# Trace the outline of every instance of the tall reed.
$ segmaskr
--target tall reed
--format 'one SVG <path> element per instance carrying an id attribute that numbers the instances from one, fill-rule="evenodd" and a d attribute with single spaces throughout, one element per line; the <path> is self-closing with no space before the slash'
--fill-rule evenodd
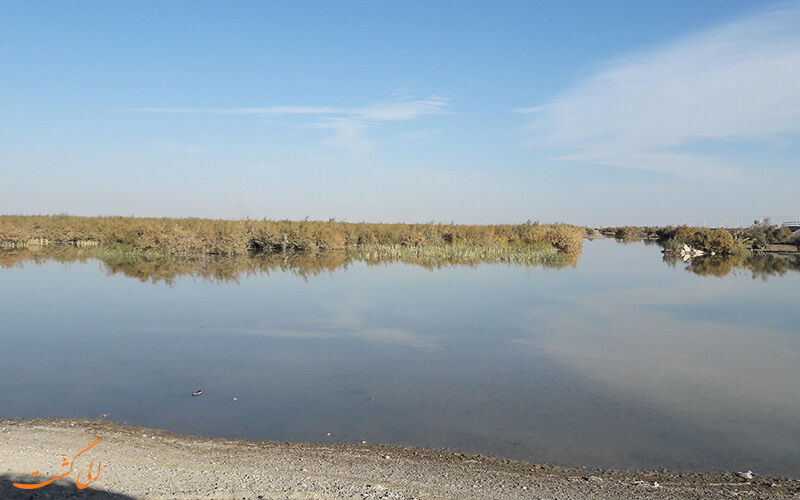
<path id="1" fill-rule="evenodd" d="M 152 250 L 174 255 L 242 255 L 252 252 L 276 253 L 339 250 L 376 246 L 416 248 L 433 247 L 495 247 L 537 245 L 548 245 L 564 255 L 580 255 L 584 228 L 563 224 L 545 225 L 531 222 L 514 225 L 459 225 L 453 224 L 355 223 L 328 221 L 219 220 L 192 218 L 83 217 L 58 215 L 54 216 L 0 216 L 0 245 L 21 246 L 57 243 L 115 245 L 141 250 Z"/>

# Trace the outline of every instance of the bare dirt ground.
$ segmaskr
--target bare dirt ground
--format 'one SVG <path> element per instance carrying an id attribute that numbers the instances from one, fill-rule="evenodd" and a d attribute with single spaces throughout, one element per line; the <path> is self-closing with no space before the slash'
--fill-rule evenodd
<path id="1" fill-rule="evenodd" d="M 748 479 L 731 474 L 680 474 L 661 472 L 634 473 L 561 468 L 436 450 L 369 445 L 251 442 L 176 435 L 157 430 L 98 420 L 69 419 L 0 420 L 0 498 L 116 498 L 368 499 L 507 499 L 650 498 L 654 499 L 721 498 L 800 498 L 800 481 L 756 476 Z M 40 488 L 25 490 L 14 487 L 13 482 L 39 483 L 68 472 L 63 478 Z M 77 482 L 88 483 L 88 471 L 97 478 L 84 489 L 78 489 Z M 76 458 L 74 457 L 97 438 L 101 440 Z M 96 475 L 98 461 L 102 467 Z"/>

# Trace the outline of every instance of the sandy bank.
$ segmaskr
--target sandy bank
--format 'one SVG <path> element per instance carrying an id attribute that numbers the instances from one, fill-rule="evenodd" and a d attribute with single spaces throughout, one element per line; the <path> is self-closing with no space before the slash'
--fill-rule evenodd
<path id="1" fill-rule="evenodd" d="M 262 498 L 266 499 L 439 498 L 466 499 L 550 498 L 557 499 L 590 498 L 729 498 L 736 495 L 751 498 L 799 498 L 800 481 L 754 477 L 751 481 L 728 474 L 625 473 L 544 466 L 487 457 L 458 454 L 435 450 L 365 445 L 318 445 L 312 444 L 238 441 L 174 435 L 162 431 L 95 420 L 0 420 L 0 498 Z M 74 460 L 73 472 L 58 481 L 38 489 L 20 490 L 12 482 L 38 483 L 66 472 L 62 457 L 69 461 L 98 437 L 101 441 Z M 76 488 L 76 478 L 85 483 L 91 460 L 102 464 L 98 479 L 82 491 Z"/>

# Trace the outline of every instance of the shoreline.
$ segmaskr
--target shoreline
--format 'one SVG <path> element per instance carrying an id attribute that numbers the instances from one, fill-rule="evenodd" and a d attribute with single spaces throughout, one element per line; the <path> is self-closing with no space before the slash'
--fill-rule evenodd
<path id="1" fill-rule="evenodd" d="M 749 480 L 730 473 L 681 473 L 646 471 L 631 472 L 558 467 L 434 449 L 366 444 L 327 444 L 247 441 L 174 434 L 159 430 L 102 420 L 80 419 L 2 419 L 0 425 L 0 498 L 90 497 L 95 498 L 411 498 L 622 498 L 728 498 L 735 495 L 775 498 L 795 498 L 800 492 L 800 479 L 771 478 L 756 475 Z M 61 457 L 74 455 L 98 437 L 102 441 L 85 455 L 84 471 L 89 465 L 89 458 L 102 462 L 102 475 L 84 491 L 76 487 L 75 473 L 40 489 L 21 490 L 11 485 L 16 481 L 35 483 L 30 474 L 38 469 L 44 479 L 57 476 Z"/>

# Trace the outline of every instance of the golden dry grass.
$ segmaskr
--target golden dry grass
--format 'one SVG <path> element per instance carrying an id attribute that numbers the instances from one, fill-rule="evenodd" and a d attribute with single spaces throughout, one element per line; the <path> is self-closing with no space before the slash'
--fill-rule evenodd
<path id="1" fill-rule="evenodd" d="M 112 245 L 141 250 L 151 250 L 184 256 L 209 254 L 216 255 L 244 255 L 253 251 L 272 253 L 329 251 L 380 246 L 414 248 L 432 247 L 481 248 L 534 245 L 538 250 L 547 245 L 568 256 L 580 255 L 584 228 L 562 224 L 544 225 L 529 223 L 514 225 L 489 225 L 353 223 L 330 221 L 216 220 L 193 218 L 83 217 L 60 215 L 55 216 L 0 216 L 0 243 L 7 247 L 57 243 Z"/>

